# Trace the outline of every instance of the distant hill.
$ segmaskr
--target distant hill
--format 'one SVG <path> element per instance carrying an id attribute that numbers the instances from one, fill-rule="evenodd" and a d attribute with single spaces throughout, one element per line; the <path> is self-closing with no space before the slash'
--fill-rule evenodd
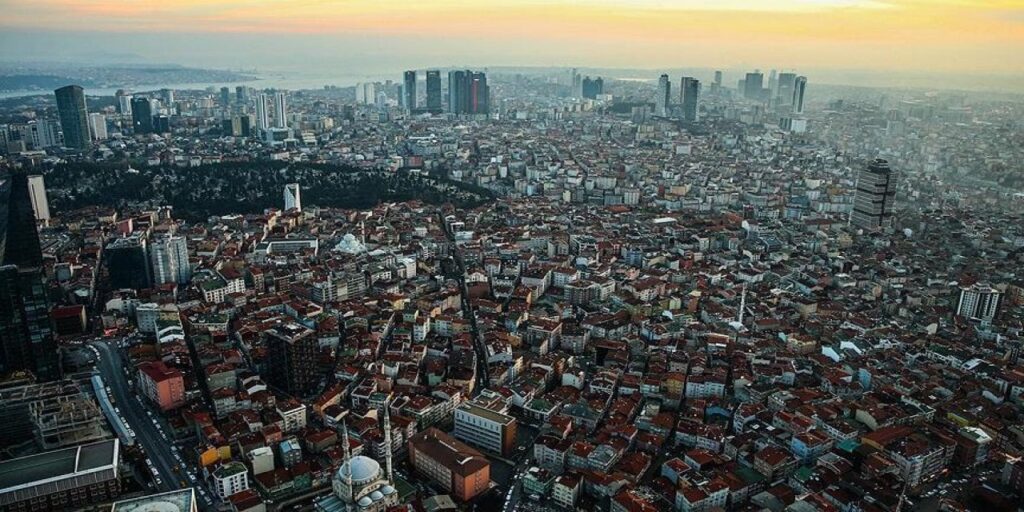
<path id="1" fill-rule="evenodd" d="M 268 207 L 283 208 L 283 189 L 285 184 L 296 182 L 301 185 L 303 206 L 367 209 L 380 203 L 419 200 L 432 204 L 450 203 L 458 207 L 471 208 L 493 200 L 492 192 L 475 185 L 403 171 L 367 170 L 344 166 L 305 163 L 288 165 L 280 162 L 225 163 L 193 167 L 157 166 L 128 171 L 123 165 L 71 164 L 57 166 L 44 172 L 51 208 L 59 211 L 91 206 L 123 207 L 130 204 L 148 206 L 173 205 L 176 216 L 193 221 L 204 220 L 210 216 L 237 213 L 260 213 Z"/>

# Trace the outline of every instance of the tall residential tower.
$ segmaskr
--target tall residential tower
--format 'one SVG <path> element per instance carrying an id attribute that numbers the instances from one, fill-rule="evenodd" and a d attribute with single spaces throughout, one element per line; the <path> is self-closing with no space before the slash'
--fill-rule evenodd
<path id="1" fill-rule="evenodd" d="M 851 224 L 867 229 L 876 229 L 892 225 L 894 204 L 896 189 L 896 177 L 886 160 L 876 159 L 858 173 L 854 201 L 854 207 L 850 218 Z"/>

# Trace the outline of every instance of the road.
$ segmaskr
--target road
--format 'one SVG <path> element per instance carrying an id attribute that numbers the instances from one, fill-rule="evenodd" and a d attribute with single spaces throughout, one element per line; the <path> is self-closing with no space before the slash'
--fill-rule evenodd
<path id="1" fill-rule="evenodd" d="M 480 335 L 476 319 L 476 315 L 469 299 L 468 288 L 465 281 L 466 269 L 462 258 L 461 251 L 455 239 L 454 233 L 450 230 L 443 215 L 439 215 L 445 233 L 452 246 L 451 254 L 457 267 L 460 290 L 462 301 L 463 316 L 469 320 L 473 345 L 477 353 L 477 384 L 474 388 L 474 396 L 489 386 L 489 379 L 488 356 L 486 348 Z"/>
<path id="2" fill-rule="evenodd" d="M 147 404 L 142 403 L 128 384 L 124 369 L 131 367 L 122 357 L 120 350 L 111 346 L 107 341 L 90 343 L 99 351 L 100 356 L 97 367 L 105 383 L 110 389 L 110 393 L 123 418 L 136 435 L 136 441 L 142 448 L 157 470 L 161 483 L 156 486 L 160 492 L 183 488 L 179 483 L 184 480 L 188 486 L 201 487 L 191 483 L 185 465 L 181 465 L 177 471 L 173 468 L 179 464 L 171 449 L 172 443 L 158 431 L 150 416 L 146 413 L 149 409 Z M 205 499 L 197 494 L 201 510 L 214 510 L 209 493 Z"/>

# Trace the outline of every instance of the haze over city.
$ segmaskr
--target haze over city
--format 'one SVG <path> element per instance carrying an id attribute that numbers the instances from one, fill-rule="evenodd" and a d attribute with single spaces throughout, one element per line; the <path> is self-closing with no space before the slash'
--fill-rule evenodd
<path id="1" fill-rule="evenodd" d="M 499 0 L 489 1 L 225 0 L 0 0 L 0 512 L 1022 512 L 1024 489 L 1024 2 L 949 0 Z"/>
<path id="2" fill-rule="evenodd" d="M 846 83 L 857 79 L 887 84 L 922 75 L 967 88 L 966 73 L 1004 78 L 999 84 L 1012 90 L 1016 83 L 1005 78 L 1024 71 L 1024 6 L 1020 1 L 920 0 L 663 0 L 532 1 L 504 0 L 481 2 L 459 0 L 366 2 L 319 0 L 288 2 L 253 0 L 166 1 L 42 0 L 28 2 L 0 1 L 0 60 L 64 58 L 107 61 L 120 55 L 134 55 L 137 62 L 181 63 L 222 68 L 301 72 L 318 76 L 389 72 L 425 63 L 435 66 L 573 66 L 634 69 L 779 67 L 819 70 L 827 83 Z"/>

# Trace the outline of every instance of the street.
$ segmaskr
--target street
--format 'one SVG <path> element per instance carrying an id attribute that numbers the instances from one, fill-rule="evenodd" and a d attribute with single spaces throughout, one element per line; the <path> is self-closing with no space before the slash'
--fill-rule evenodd
<path id="1" fill-rule="evenodd" d="M 214 510 L 210 494 L 200 485 L 190 479 L 188 468 L 177 459 L 172 451 L 173 443 L 160 433 L 152 419 L 147 413 L 149 406 L 141 402 L 128 383 L 123 369 L 130 367 L 124 360 L 119 350 L 110 346 L 107 340 L 99 342 L 93 342 L 89 344 L 99 350 L 101 356 L 97 362 L 97 367 L 105 383 L 109 386 L 111 395 L 122 417 L 134 432 L 136 441 L 143 449 L 148 458 L 156 469 L 160 483 L 154 482 L 158 491 L 168 491 L 190 486 L 196 487 L 200 510 Z M 179 482 L 186 482 L 185 487 Z"/>

